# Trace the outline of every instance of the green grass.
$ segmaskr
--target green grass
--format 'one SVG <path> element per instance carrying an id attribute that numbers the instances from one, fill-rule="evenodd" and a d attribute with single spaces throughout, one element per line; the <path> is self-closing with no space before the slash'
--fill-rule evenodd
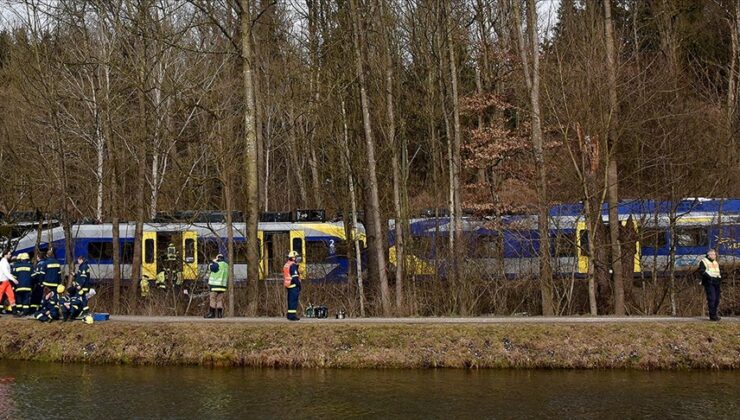
<path id="1" fill-rule="evenodd" d="M 593 324 L 431 325 L 419 324 L 395 325 L 205 324 L 144 324 L 98 323 L 90 326 L 82 324 L 46 324 L 17 320 L 3 320 L 0 335 L 0 358 L 7 359 L 110 364 L 362 368 L 506 368 L 695 369 L 740 369 L 740 323 L 687 323 Z"/>

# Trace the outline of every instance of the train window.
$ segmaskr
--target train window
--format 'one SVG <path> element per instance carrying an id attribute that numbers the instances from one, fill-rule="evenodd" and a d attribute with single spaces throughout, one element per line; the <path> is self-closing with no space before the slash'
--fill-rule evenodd
<path id="1" fill-rule="evenodd" d="M 134 246 L 133 242 L 127 242 L 122 243 L 120 250 L 121 254 L 121 264 L 133 264 L 133 257 L 134 253 L 133 250 Z"/>
<path id="2" fill-rule="evenodd" d="M 195 240 L 190 238 L 189 238 L 185 240 L 185 244 L 184 261 L 187 263 L 193 263 L 195 260 Z"/>
<path id="3" fill-rule="evenodd" d="M 150 264 L 154 263 L 155 258 L 154 253 L 154 240 L 152 239 L 145 239 L 144 244 L 145 256 L 144 261 L 146 264 Z"/>
<path id="4" fill-rule="evenodd" d="M 234 241 L 234 264 L 247 264 L 247 253 L 248 249 L 246 241 Z"/>
<path id="5" fill-rule="evenodd" d="M 303 239 L 299 238 L 293 238 L 292 243 L 291 249 L 297 252 L 303 256 Z"/>
<path id="6" fill-rule="evenodd" d="M 480 235 L 482 236 L 472 237 L 468 248 L 469 258 L 480 259 L 484 259 L 499 258 L 502 253 L 499 237 L 491 235 Z"/>
<path id="7" fill-rule="evenodd" d="M 643 247 L 652 248 L 664 248 L 667 244 L 666 233 L 664 229 L 653 228 L 649 228 L 643 230 L 642 236 L 640 240 Z"/>
<path id="8" fill-rule="evenodd" d="M 703 228 L 675 228 L 675 245 L 679 247 L 703 247 L 708 245 L 708 237 L 707 230 Z"/>
<path id="9" fill-rule="evenodd" d="M 553 245 L 553 250 L 552 255 L 556 257 L 572 257 L 576 256 L 576 236 L 575 232 L 568 232 L 558 231 L 554 238 Z"/>
<path id="10" fill-rule="evenodd" d="M 219 247 L 217 241 L 205 240 L 199 241 L 198 252 L 198 264 L 206 264 L 210 262 L 219 252 Z"/>
<path id="11" fill-rule="evenodd" d="M 331 240 L 306 241 L 306 253 L 311 256 L 311 263 L 319 263 L 324 261 L 329 258 L 330 254 L 330 249 L 329 251 L 330 243 L 334 241 L 333 239 Z"/>
<path id="12" fill-rule="evenodd" d="M 588 230 L 582 230 L 580 233 L 580 249 L 581 255 L 586 256 L 590 256 L 589 247 L 589 235 Z"/>
<path id="13" fill-rule="evenodd" d="M 89 242 L 87 248 L 87 252 L 89 260 L 111 260 L 113 257 L 113 244 L 110 242 Z"/>

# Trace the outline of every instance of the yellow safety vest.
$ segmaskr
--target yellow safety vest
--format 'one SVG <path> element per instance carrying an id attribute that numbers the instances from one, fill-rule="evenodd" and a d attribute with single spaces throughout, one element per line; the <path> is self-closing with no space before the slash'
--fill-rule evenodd
<path id="1" fill-rule="evenodd" d="M 720 270 L 719 265 L 717 260 L 711 261 L 707 258 L 704 258 L 701 260 L 705 267 L 705 273 L 709 276 L 715 278 L 721 278 Z"/>

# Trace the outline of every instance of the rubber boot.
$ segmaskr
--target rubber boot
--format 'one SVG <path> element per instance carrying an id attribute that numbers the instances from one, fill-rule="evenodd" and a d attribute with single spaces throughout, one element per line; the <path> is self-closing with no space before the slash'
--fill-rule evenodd
<path id="1" fill-rule="evenodd" d="M 209 319 L 215 318 L 215 309 L 213 308 L 209 308 L 209 312 L 208 314 L 203 317 Z"/>
<path id="2" fill-rule="evenodd" d="M 219 308 L 217 309 L 216 310 L 217 318 L 223 318 L 223 308 Z"/>

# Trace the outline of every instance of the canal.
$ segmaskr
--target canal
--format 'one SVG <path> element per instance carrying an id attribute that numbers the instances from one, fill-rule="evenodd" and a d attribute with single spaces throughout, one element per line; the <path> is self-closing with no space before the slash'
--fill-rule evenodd
<path id="1" fill-rule="evenodd" d="M 473 371 L 457 370 L 362 370 L 218 369 L 183 367 L 148 367 L 71 365 L 0 361 L 0 418 L 341 418 L 399 418 L 522 418 L 545 417 L 572 418 L 736 418 L 740 410 L 740 374 L 733 372 L 700 371 L 688 372 L 496 370 Z"/>

